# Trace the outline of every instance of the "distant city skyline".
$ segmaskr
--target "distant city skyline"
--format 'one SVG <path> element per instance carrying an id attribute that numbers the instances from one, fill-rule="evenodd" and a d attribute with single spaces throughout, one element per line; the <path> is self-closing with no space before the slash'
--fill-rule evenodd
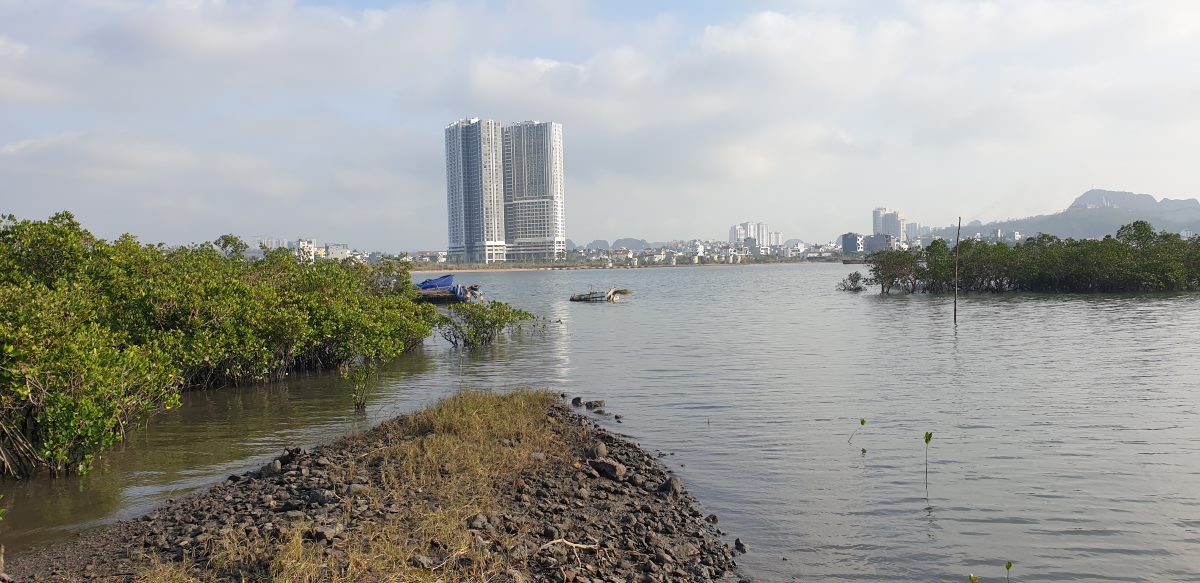
<path id="1" fill-rule="evenodd" d="M 1200 144 L 1200 38 L 1200 3 L 1142 1 L 1061 3 L 916 0 L 620 3 L 410 2 L 109 2 L 0 3 L 0 173 L 5 183 L 0 211 L 37 219 L 67 208 L 102 238 L 130 232 L 147 241 L 181 244 L 231 233 L 310 233 L 375 249 L 444 248 L 448 217 L 442 133 L 446 122 L 474 112 L 504 120 L 551 119 L 569 129 L 569 198 L 564 217 L 574 241 L 633 236 L 655 240 L 723 236 L 733 218 L 757 216 L 792 238 L 828 241 L 851 229 L 866 233 L 865 211 L 884 203 L 925 225 L 947 225 L 957 217 L 987 221 L 1056 212 L 1092 186 L 1181 198 L 1200 195 L 1192 159 Z"/>

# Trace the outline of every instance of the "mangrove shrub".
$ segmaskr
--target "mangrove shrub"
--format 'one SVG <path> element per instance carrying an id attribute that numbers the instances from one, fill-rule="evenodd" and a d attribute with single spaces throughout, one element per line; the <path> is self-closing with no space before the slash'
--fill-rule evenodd
<path id="1" fill-rule="evenodd" d="M 1116 235 L 1099 240 L 1060 239 L 1050 235 L 1038 235 L 1014 246 L 971 240 L 963 240 L 956 249 L 949 248 L 944 241 L 937 240 L 925 249 L 887 250 L 871 254 L 866 258 L 869 274 L 866 284 L 879 287 L 881 293 L 902 292 L 948 293 L 954 290 L 954 255 L 959 254 L 959 289 L 965 292 L 994 293 L 1015 291 L 1078 293 L 1109 292 L 1153 292 L 1194 291 L 1200 288 L 1200 235 L 1184 239 L 1177 233 L 1157 232 L 1144 220 L 1120 227 Z"/>
<path id="2" fill-rule="evenodd" d="M 262 259 L 246 260 L 246 243 L 229 234 L 214 242 L 175 248 L 142 244 L 129 234 L 112 241 L 97 239 L 65 211 L 43 221 L 0 218 L 0 472 L 23 477 L 42 467 L 56 473 L 87 470 L 97 452 L 119 441 L 126 430 L 158 410 L 177 406 L 180 390 L 278 379 L 294 369 L 328 369 L 361 359 L 377 362 L 393 358 L 430 336 L 437 313 L 429 306 L 414 303 L 406 265 L 398 259 L 370 265 L 346 261 L 300 262 L 287 250 L 265 250 Z"/>
<path id="3" fill-rule="evenodd" d="M 535 318 L 533 314 L 499 301 L 450 304 L 445 315 L 440 316 L 438 328 L 444 338 L 456 347 L 475 347 L 493 343 L 505 329 L 512 329 Z"/>

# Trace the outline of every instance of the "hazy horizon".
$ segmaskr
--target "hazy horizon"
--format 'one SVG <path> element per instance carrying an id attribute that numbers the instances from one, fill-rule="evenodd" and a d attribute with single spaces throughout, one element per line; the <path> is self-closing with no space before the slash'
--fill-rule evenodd
<path id="1" fill-rule="evenodd" d="M 734 4 L 553 1 L 475 2 L 139 2 L 86 0 L 51 3 L 0 0 L 0 212 L 36 219 L 70 209 L 85 226 L 106 239 L 128 231 L 149 242 L 188 243 L 230 232 L 246 237 L 309 237 L 385 251 L 446 248 L 446 215 L 443 128 L 460 117 L 554 121 L 564 124 L 567 236 L 582 246 L 594 239 L 722 239 L 733 222 L 763 221 L 786 238 L 825 242 L 844 232 L 869 230 L 871 208 L 886 205 L 923 224 L 997 220 L 1057 212 L 1091 187 L 1189 199 L 1200 193 L 1191 169 L 1200 138 L 1200 4 L 1190 2 L 758 1 Z"/>

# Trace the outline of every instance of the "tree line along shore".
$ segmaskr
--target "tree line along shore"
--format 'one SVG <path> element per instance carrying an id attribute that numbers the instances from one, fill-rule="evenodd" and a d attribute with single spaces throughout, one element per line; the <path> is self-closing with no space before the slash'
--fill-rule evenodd
<path id="1" fill-rule="evenodd" d="M 1016 245 L 965 240 L 952 249 L 944 240 L 936 240 L 924 249 L 878 251 L 866 257 L 868 277 L 855 272 L 842 281 L 838 288 L 847 291 L 861 291 L 868 286 L 878 286 L 881 293 L 950 293 L 957 289 L 963 292 L 990 293 L 1014 292 L 1075 293 L 1176 292 L 1200 290 L 1200 235 L 1186 238 L 1175 232 L 1158 232 L 1146 221 L 1137 221 L 1120 227 L 1115 235 L 1096 240 L 1061 239 L 1044 233 Z"/>
<path id="2" fill-rule="evenodd" d="M 389 360 L 418 345 L 438 328 L 453 340 L 468 345 L 495 337 L 494 330 L 533 316 L 498 302 L 464 305 L 443 313 L 415 299 L 406 261 L 387 260 L 373 265 L 347 261 L 301 262 L 285 250 L 266 250 L 262 259 L 247 260 L 245 242 L 229 234 L 210 242 L 179 247 L 143 244 L 129 234 L 107 242 L 84 229 L 69 212 L 61 212 L 44 221 L 0 217 L 0 476 L 25 477 L 44 470 L 56 475 L 88 471 L 97 455 L 155 412 L 179 406 L 180 391 L 275 380 L 297 370 L 348 369 L 357 387 L 367 381 L 374 364 Z"/>
<path id="3" fill-rule="evenodd" d="M 77 538 L 12 557 L 1 580 L 36 581 L 104 580 L 143 583 L 216 583 L 250 581 L 447 581 L 616 583 L 682 581 L 740 581 L 732 549 L 722 542 L 715 515 L 704 515 L 676 477 L 640 446 L 601 429 L 594 417 L 600 411 L 574 412 L 555 393 L 522 390 L 504 394 L 468 391 L 447 398 L 431 406 L 328 445 L 288 449 L 256 471 L 234 476 L 203 492 L 168 503 L 144 516 L 84 534 Z"/>

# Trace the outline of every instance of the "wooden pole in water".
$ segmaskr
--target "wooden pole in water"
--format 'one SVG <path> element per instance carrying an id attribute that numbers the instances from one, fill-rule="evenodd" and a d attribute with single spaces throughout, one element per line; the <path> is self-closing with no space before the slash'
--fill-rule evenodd
<path id="1" fill-rule="evenodd" d="M 961 233 L 961 215 L 958 219 L 958 225 L 956 235 L 955 258 L 954 304 L 953 313 L 953 319 L 955 326 L 957 323 L 957 304 L 959 285 L 959 248 Z"/>

